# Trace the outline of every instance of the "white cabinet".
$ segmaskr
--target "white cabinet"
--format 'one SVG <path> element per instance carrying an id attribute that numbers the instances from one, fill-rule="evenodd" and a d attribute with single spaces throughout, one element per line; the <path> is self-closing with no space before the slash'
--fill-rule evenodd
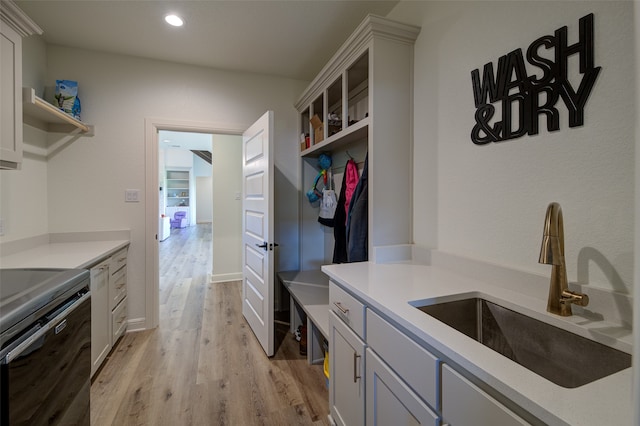
<path id="1" fill-rule="evenodd" d="M 111 329 L 111 346 L 115 345 L 118 339 L 125 333 L 127 324 L 127 260 L 128 248 L 124 248 L 113 255 L 110 260 L 110 270 L 109 289 Z"/>
<path id="2" fill-rule="evenodd" d="M 330 374 L 329 401 L 331 418 L 339 425 L 359 425 L 364 424 L 365 382 L 364 352 L 365 348 L 364 336 L 365 328 L 365 305 L 331 281 L 329 287 L 329 358 Z"/>
<path id="3" fill-rule="evenodd" d="M 365 322 L 365 305 L 333 282 L 329 282 L 329 307 L 339 318 L 361 338 L 364 338 Z"/>
<path id="4" fill-rule="evenodd" d="M 106 259 L 90 269 L 91 304 L 91 376 L 93 376 L 107 356 L 111 348 L 111 329 L 109 291 L 109 282 L 110 278 L 109 269 L 110 259 Z"/>
<path id="5" fill-rule="evenodd" d="M 440 420 L 436 413 L 416 395 L 410 387 L 382 361 L 371 348 L 366 348 L 366 424 L 374 426 L 399 425 L 421 425 L 440 426 Z"/>
<path id="6" fill-rule="evenodd" d="M 329 316 L 329 337 L 330 371 L 329 405 L 331 418 L 339 426 L 363 425 L 365 416 L 364 407 L 365 396 L 364 369 L 365 343 L 331 310 Z"/>
<path id="7" fill-rule="evenodd" d="M 91 342 L 91 376 L 93 376 L 102 364 L 117 341 L 126 331 L 127 319 L 127 301 L 126 297 L 127 287 L 127 258 L 128 248 L 125 247 L 114 254 L 102 260 L 90 269 L 91 283 L 91 327 L 92 331 Z"/>
<path id="8" fill-rule="evenodd" d="M 472 376 L 434 350 L 428 343 L 417 340 L 383 314 L 365 305 L 362 300 L 330 280 L 330 310 L 329 315 L 330 341 L 330 416 L 339 425 L 386 425 L 393 424 L 447 426 L 510 426 L 536 424 L 542 424 L 506 397 L 486 387 L 481 388 L 466 378 Z"/>
<path id="9" fill-rule="evenodd" d="M 18 169 L 22 161 L 23 149 L 23 136 L 22 127 L 23 123 L 22 106 L 22 37 L 34 34 L 41 34 L 42 30 L 21 11 L 13 2 L 3 0 L 0 4 L 0 129 L 0 169 Z"/>
<path id="10" fill-rule="evenodd" d="M 366 321 L 367 325 L 367 345 L 388 364 L 390 368 L 398 374 L 407 385 L 415 391 L 424 401 L 437 410 L 438 406 L 438 380 L 440 368 L 440 362 L 439 358 L 419 345 L 405 334 L 370 309 L 367 309 Z"/>
<path id="11" fill-rule="evenodd" d="M 112 347 L 116 344 L 117 340 L 126 332 L 127 324 L 127 301 L 126 296 L 111 312 L 111 342 Z"/>
<path id="12" fill-rule="evenodd" d="M 335 175 L 341 174 L 350 154 L 361 167 L 368 152 L 368 252 L 370 257 L 374 246 L 405 244 L 411 243 L 411 135 L 413 76 L 413 45 L 420 28 L 369 15 L 365 19 L 311 83 L 295 105 L 300 117 L 299 134 L 309 134 L 309 147 L 301 147 L 302 179 L 301 186 L 305 192 L 311 187 L 318 172 L 317 159 L 321 153 L 331 153 Z M 301 202 L 300 270 L 319 269 L 322 264 L 332 263 L 333 255 L 333 232 L 328 231 L 318 224 L 318 204 L 311 204 L 304 195 Z M 321 124 L 317 130 L 312 129 L 311 119 Z"/>
<path id="13" fill-rule="evenodd" d="M 528 423 L 487 393 L 472 383 L 445 363 L 442 367 L 442 412 L 444 421 L 453 426 L 513 426 L 530 425 Z"/>

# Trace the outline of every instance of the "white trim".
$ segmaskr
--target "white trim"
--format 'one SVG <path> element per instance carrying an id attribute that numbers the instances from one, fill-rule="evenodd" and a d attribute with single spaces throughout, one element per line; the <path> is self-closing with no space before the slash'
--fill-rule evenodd
<path id="1" fill-rule="evenodd" d="M 421 28 L 416 26 L 393 21 L 386 18 L 370 14 L 366 16 L 361 23 L 348 38 L 305 90 L 294 106 L 299 111 L 313 102 L 330 82 L 334 81 L 341 72 L 345 65 L 353 62 L 363 54 L 365 48 L 374 35 L 383 38 L 394 40 L 399 43 L 413 44 L 417 38 Z"/>
<path id="2" fill-rule="evenodd" d="M 41 35 L 43 34 L 43 30 L 23 11 L 12 1 L 8 0 L 2 0 L 0 7 L 0 16 L 4 22 L 5 22 L 23 37 L 25 37 L 36 34 Z"/>
<path id="3" fill-rule="evenodd" d="M 127 327 L 126 332 L 132 332 L 141 331 L 145 330 L 146 326 L 145 318 L 138 318 L 134 319 L 129 319 L 127 322 Z"/>
<path id="4" fill-rule="evenodd" d="M 241 135 L 247 126 L 240 124 L 201 122 L 148 117 L 145 120 L 145 189 L 145 213 L 147 218 L 145 232 L 145 318 L 136 320 L 135 326 L 129 322 L 133 329 L 151 329 L 157 327 L 159 323 L 159 291 L 158 244 L 157 235 L 159 223 L 158 208 L 159 199 L 157 190 L 159 186 L 158 175 L 158 132 L 162 130 L 198 133 Z"/>
<path id="5" fill-rule="evenodd" d="M 219 274 L 211 275 L 209 283 L 219 283 L 233 281 L 241 281 L 242 279 L 242 272 L 236 272 L 238 273 L 233 273 Z"/>

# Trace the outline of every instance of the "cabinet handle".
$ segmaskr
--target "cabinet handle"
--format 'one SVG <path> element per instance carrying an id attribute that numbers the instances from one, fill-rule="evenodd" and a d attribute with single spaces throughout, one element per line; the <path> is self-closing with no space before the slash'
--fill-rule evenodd
<path id="1" fill-rule="evenodd" d="M 358 382 L 356 381 L 362 377 L 359 375 L 358 374 L 357 365 L 357 361 L 361 356 L 354 352 L 353 363 L 354 377 L 353 375 L 354 383 Z"/>
<path id="2" fill-rule="evenodd" d="M 334 304 L 344 315 L 348 315 L 349 309 L 347 308 L 342 307 L 341 303 L 339 302 L 334 302 Z"/>

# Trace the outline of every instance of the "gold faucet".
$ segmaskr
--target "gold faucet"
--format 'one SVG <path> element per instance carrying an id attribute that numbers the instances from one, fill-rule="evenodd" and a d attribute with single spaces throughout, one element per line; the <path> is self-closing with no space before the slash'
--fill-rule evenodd
<path id="1" fill-rule="evenodd" d="M 588 295 L 570 291 L 568 289 L 567 277 L 564 253 L 564 237 L 562 209 L 558 203 L 554 202 L 549 204 L 546 212 L 542 244 L 540 252 L 539 263 L 552 265 L 552 269 L 547 307 L 547 311 L 562 316 L 572 316 L 571 304 L 576 304 L 582 306 L 587 306 L 589 302 Z"/>

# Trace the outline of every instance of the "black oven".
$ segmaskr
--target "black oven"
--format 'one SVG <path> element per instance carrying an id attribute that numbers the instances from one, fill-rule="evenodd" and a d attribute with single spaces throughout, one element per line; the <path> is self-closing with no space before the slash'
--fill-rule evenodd
<path id="1" fill-rule="evenodd" d="M 0 341 L 0 426 L 36 425 L 90 425 L 91 305 L 89 286 L 89 273 L 85 270 L 53 270 L 33 269 L 29 270 L 0 270 L 0 327 L 2 332 Z"/>

